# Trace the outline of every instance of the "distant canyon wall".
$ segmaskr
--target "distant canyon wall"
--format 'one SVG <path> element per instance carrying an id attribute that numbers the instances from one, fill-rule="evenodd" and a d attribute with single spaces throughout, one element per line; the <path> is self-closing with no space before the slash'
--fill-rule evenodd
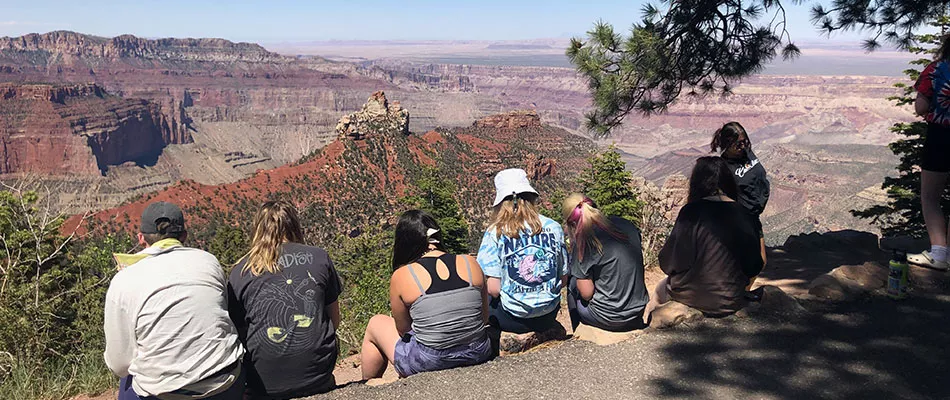
<path id="1" fill-rule="evenodd" d="M 58 176 L 102 174 L 110 167 L 128 162 L 153 163 L 164 147 L 170 144 L 190 143 L 192 139 L 180 104 L 161 104 L 142 99 L 122 98 L 108 94 L 103 88 L 92 84 L 66 85 L 26 84 L 7 84 L 0 84 L 0 174 L 23 173 Z"/>

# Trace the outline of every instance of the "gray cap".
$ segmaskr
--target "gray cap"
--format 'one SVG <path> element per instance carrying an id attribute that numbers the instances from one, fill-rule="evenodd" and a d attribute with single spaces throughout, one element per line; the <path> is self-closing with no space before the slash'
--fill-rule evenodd
<path id="1" fill-rule="evenodd" d="M 182 211 L 177 205 L 166 202 L 156 202 L 151 204 L 143 211 L 141 221 L 141 232 L 147 234 L 158 234 L 179 233 L 184 231 L 184 217 Z M 166 220 L 171 224 L 167 228 L 160 232 L 158 228 L 158 223 L 162 220 Z"/>

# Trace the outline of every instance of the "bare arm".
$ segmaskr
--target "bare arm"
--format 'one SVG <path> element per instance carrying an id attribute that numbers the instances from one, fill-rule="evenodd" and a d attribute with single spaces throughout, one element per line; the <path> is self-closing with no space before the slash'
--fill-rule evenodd
<path id="1" fill-rule="evenodd" d="M 341 318 L 339 303 L 335 301 L 327 306 L 327 310 L 334 328 L 335 329 L 339 329 Z"/>
<path id="2" fill-rule="evenodd" d="M 915 113 L 920 116 L 924 116 L 929 113 L 931 108 L 930 105 L 930 101 L 928 97 L 918 92 L 914 105 L 915 109 Z"/>
<path id="3" fill-rule="evenodd" d="M 576 279 L 576 284 L 578 292 L 582 298 L 586 301 L 590 301 L 592 299 L 595 290 L 593 281 L 589 279 Z"/>
<path id="4" fill-rule="evenodd" d="M 487 291 L 489 295 L 496 298 L 500 296 L 501 286 L 501 282 L 500 278 L 492 277 L 487 277 L 486 282 Z"/>
<path id="5" fill-rule="evenodd" d="M 411 325 L 412 321 L 406 305 L 403 301 L 401 295 L 401 290 L 403 277 L 399 269 L 392 275 L 390 286 L 390 300 L 392 316 L 395 321 L 397 331 L 401 337 L 411 330 Z"/>

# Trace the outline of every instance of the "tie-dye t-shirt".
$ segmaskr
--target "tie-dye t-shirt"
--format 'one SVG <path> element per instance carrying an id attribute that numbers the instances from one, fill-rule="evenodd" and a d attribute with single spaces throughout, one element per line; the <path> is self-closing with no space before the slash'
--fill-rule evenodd
<path id="1" fill-rule="evenodd" d="M 946 61 L 936 61 L 929 64 L 921 73 L 914 87 L 921 94 L 929 99 L 931 108 L 925 118 L 929 122 L 946 126 L 950 126 L 950 62 Z"/>
<path id="2" fill-rule="evenodd" d="M 561 277 L 566 275 L 566 263 L 567 257 L 562 228 L 558 223 L 540 215 L 543 233 L 532 235 L 529 228 L 525 228 L 517 239 L 497 235 L 494 227 L 490 227 L 483 237 L 477 259 L 486 276 L 501 279 L 501 302 L 504 309 L 516 317 L 531 318 L 544 315 L 556 309 L 560 301 Z"/>

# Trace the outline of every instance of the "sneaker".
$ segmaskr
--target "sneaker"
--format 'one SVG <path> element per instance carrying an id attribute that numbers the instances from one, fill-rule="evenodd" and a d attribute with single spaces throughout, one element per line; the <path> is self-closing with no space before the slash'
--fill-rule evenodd
<path id="1" fill-rule="evenodd" d="M 950 269 L 950 264 L 947 260 L 942 261 L 938 261 L 933 258 L 927 250 L 926 250 L 918 254 L 907 254 L 907 261 L 911 264 L 943 271 Z"/>

